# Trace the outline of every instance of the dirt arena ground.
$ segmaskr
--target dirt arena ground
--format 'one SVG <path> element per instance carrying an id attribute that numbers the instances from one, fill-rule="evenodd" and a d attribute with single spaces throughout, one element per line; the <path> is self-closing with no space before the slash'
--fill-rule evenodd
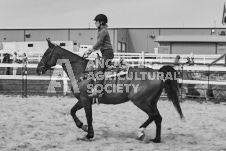
<path id="1" fill-rule="evenodd" d="M 45 150 L 52 151 L 124 151 L 146 151 L 150 150 L 159 151 L 169 150 L 178 151 L 188 151 L 193 150 L 210 151 L 226 151 L 226 107 L 225 103 L 216 104 L 210 103 L 200 103 L 188 100 L 182 103 L 181 106 L 187 121 L 181 121 L 171 102 L 160 100 L 158 106 L 163 119 L 162 126 L 162 143 L 156 144 L 151 142 L 147 143 L 142 142 L 136 139 L 138 127 L 147 119 L 147 115 L 140 110 L 130 102 L 118 105 L 93 105 L 93 124 L 95 132 L 95 140 L 91 142 L 85 142 L 78 139 L 86 134 L 81 130 L 77 128 L 70 115 L 70 109 L 78 100 L 68 97 L 50 97 L 30 96 L 27 98 L 22 98 L 19 96 L 8 96 L 0 95 L 0 150 L 5 151 L 41 151 Z M 147 137 L 151 139 L 155 136 L 155 125 L 153 122 L 146 130 Z M 85 124 L 86 122 L 83 109 L 78 112 L 79 117 Z"/>

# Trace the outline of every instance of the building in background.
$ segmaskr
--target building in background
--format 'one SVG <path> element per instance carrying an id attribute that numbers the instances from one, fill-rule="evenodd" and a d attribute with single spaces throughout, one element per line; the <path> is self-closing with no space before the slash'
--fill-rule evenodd
<path id="1" fill-rule="evenodd" d="M 159 43 L 158 49 L 159 53 L 174 54 L 187 54 L 191 53 L 200 54 L 222 54 L 226 53 L 226 36 L 212 35 L 175 35 L 171 36 L 158 36 L 155 41 Z"/>
<path id="2" fill-rule="evenodd" d="M 109 28 L 109 32 L 114 51 L 117 52 L 142 52 L 152 53 L 156 52 L 161 53 L 170 53 L 183 54 L 187 53 L 202 54 L 222 54 L 226 52 L 226 37 L 225 35 L 226 29 L 222 28 Z M 37 42 L 44 42 L 48 37 L 53 41 L 58 41 L 66 44 L 64 47 L 68 47 L 66 41 L 70 41 L 72 43 L 73 51 L 76 51 L 82 45 L 93 45 L 96 41 L 97 33 L 97 29 L 83 28 L 62 28 L 58 29 L 0 29 L 0 43 L 11 42 L 26 42 L 27 47 L 31 51 L 42 51 L 33 48 Z"/>

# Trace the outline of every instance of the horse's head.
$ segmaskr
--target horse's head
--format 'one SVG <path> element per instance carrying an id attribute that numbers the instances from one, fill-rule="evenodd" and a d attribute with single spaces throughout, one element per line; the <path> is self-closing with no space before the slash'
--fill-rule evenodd
<path id="1" fill-rule="evenodd" d="M 36 71 L 38 75 L 44 74 L 46 71 L 51 69 L 51 67 L 56 65 L 57 61 L 58 57 L 59 58 L 57 54 L 56 55 L 55 50 L 57 46 L 50 41 L 50 39 L 46 39 L 48 43 L 48 49 L 47 49 L 42 57 L 41 61 L 38 64 Z"/>

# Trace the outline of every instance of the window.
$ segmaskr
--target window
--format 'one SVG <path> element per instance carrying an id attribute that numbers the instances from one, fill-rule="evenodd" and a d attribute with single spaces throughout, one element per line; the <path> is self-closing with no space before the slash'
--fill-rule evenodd
<path id="1" fill-rule="evenodd" d="M 33 47 L 33 44 L 28 44 L 28 47 Z"/>
<path id="2" fill-rule="evenodd" d="M 66 46 L 66 44 L 64 43 L 60 43 L 60 46 Z"/>

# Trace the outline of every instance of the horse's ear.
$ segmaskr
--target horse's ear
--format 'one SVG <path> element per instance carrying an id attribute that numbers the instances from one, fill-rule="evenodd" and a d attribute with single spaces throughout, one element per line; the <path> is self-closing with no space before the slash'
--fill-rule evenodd
<path id="1" fill-rule="evenodd" d="M 47 40 L 49 48 L 53 48 L 54 47 L 54 43 L 53 45 L 52 42 L 51 43 L 50 38 L 45 39 Z"/>
<path id="2" fill-rule="evenodd" d="M 50 38 L 46 38 L 46 39 L 48 43 L 49 48 L 51 44 Z"/>

